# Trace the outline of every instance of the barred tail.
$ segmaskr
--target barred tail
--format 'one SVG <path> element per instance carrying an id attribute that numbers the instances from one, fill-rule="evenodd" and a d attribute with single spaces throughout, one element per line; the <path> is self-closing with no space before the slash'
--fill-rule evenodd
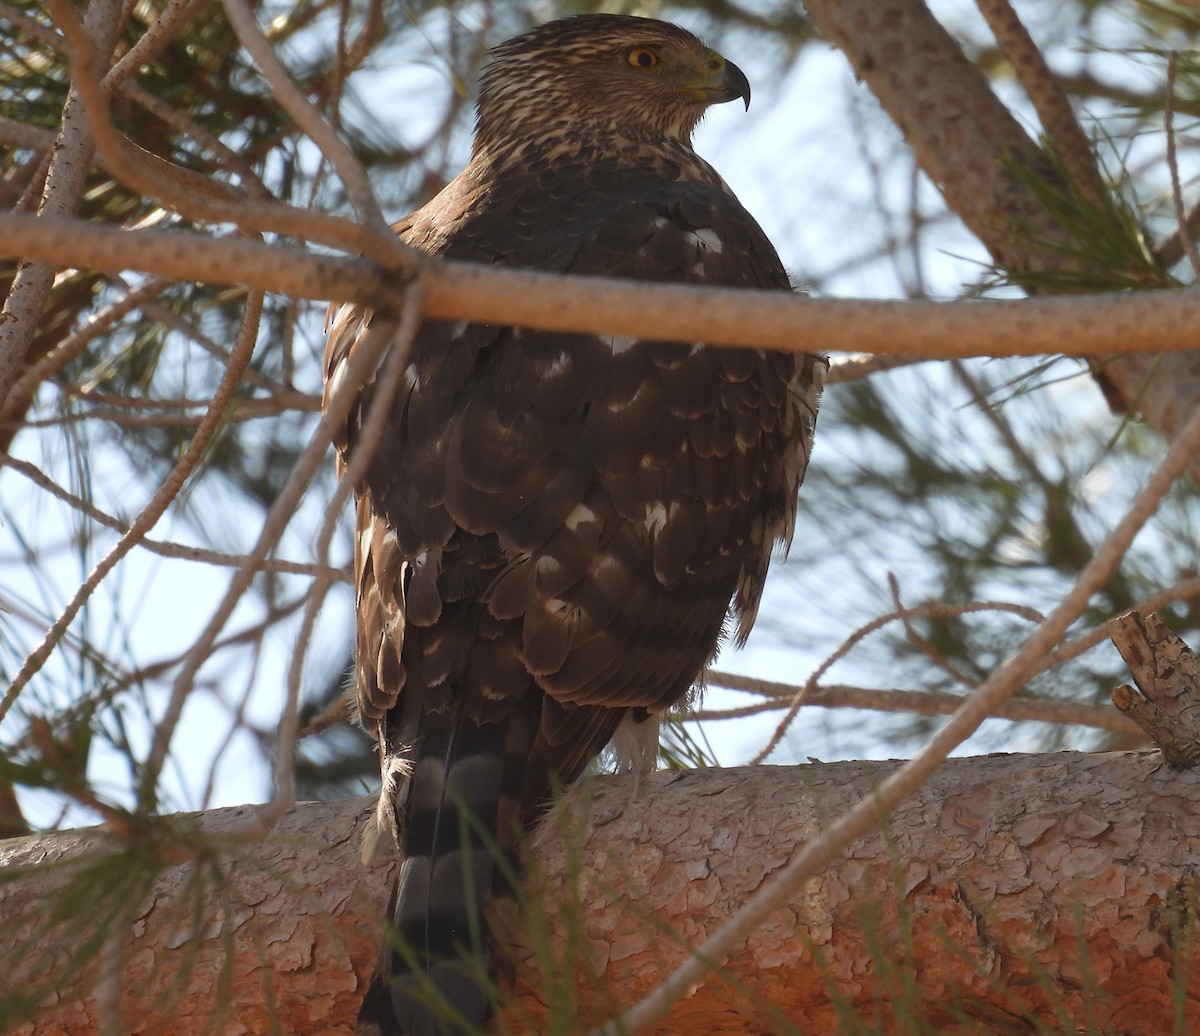
<path id="1" fill-rule="evenodd" d="M 521 817 L 521 783 L 534 734 L 519 710 L 496 723 L 477 723 L 452 709 L 422 717 L 407 803 L 400 803 L 403 860 L 389 910 L 392 927 L 361 1009 L 356 1030 L 361 1036 L 463 1036 L 478 1032 L 490 1014 L 489 980 L 492 950 L 484 909 L 495 895 L 512 895 Z"/>

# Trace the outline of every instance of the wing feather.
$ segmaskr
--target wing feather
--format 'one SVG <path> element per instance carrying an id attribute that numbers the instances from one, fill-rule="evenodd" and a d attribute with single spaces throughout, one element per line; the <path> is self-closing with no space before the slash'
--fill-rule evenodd
<path id="1" fill-rule="evenodd" d="M 422 325 L 388 438 L 378 449 L 364 481 L 360 526 L 389 532 L 360 537 L 356 561 L 360 611 L 370 619 L 362 654 L 377 672 L 359 687 L 360 710 L 374 718 L 395 701 L 379 689 L 414 681 L 436 700 L 454 686 L 490 718 L 522 699 L 532 677 L 550 700 L 579 707 L 662 708 L 681 695 L 715 651 L 731 606 L 740 636 L 749 629 L 774 541 L 790 534 L 813 422 L 819 358 L 621 338 L 430 321 Z M 536 178 L 492 190 L 485 205 L 461 192 L 408 219 L 399 228 L 410 241 L 441 255 L 579 273 L 791 291 L 786 272 L 762 231 L 720 181 L 669 183 L 659 175 L 597 170 L 589 182 L 556 185 L 552 218 Z M 369 326 L 370 313 L 345 309 L 336 316 L 327 356 L 331 378 Z M 491 632 L 474 652 L 454 648 L 454 638 L 478 639 L 485 625 Z M 338 447 L 353 448 L 354 421 Z"/>

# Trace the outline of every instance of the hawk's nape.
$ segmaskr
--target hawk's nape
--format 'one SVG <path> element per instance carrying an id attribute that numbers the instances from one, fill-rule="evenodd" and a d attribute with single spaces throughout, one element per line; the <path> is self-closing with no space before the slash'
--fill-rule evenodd
<path id="1" fill-rule="evenodd" d="M 482 908 L 489 899 L 510 894 L 520 840 L 556 785 L 573 781 L 624 723 L 642 745 L 656 743 L 658 716 L 688 694 L 728 630 L 741 643 L 753 624 L 772 548 L 792 537 L 798 488 L 807 466 L 825 360 L 817 356 L 428 320 L 418 330 L 380 442 L 358 441 L 375 389 L 367 384 L 337 446 L 343 460 L 359 448 L 370 452 L 356 492 L 357 698 L 361 721 L 378 737 L 383 777 L 379 816 L 399 839 L 404 861 L 390 907 L 391 932 L 360 1012 L 359 1032 L 435 1036 L 475 1032 L 491 1012 L 497 949 Z M 430 203 L 394 227 L 405 242 L 438 257 L 551 271 L 787 291 L 790 283 L 773 246 L 714 170 L 692 151 L 691 132 L 708 105 L 751 96 L 745 75 L 688 32 L 663 22 L 626 16 L 586 15 L 545 24 L 496 48 L 484 73 L 470 165 Z M 326 386 L 334 385 L 371 323 L 371 311 L 343 306 L 330 330 Z"/>

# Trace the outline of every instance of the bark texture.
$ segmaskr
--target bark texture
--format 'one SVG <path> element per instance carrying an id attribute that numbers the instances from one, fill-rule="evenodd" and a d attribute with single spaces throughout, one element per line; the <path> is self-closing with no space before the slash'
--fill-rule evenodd
<path id="1" fill-rule="evenodd" d="M 852 1018 L 891 1032 L 909 1017 L 908 1032 L 1071 1032 L 1092 1022 L 1099 1031 L 1151 1036 L 1200 1030 L 1195 862 L 1200 856 L 1200 774 L 1166 766 L 1158 752 L 989 757 L 953 760 L 878 833 L 858 843 L 843 862 L 815 879 L 654 1031 L 662 1033 L 826 1033 L 848 1029 Z M 106 840 L 93 831 L 13 839 L 0 845 L 0 968 L 10 988 L 50 997 L 34 1021 L 11 1030 L 25 1035 L 99 1032 L 95 982 L 107 952 L 104 941 L 89 950 L 90 926 L 123 914 L 120 988 L 124 991 L 119 1032 L 347 1033 L 375 954 L 391 863 L 359 864 L 358 841 L 368 801 L 300 805 L 259 843 L 236 845 L 229 834 L 255 815 L 252 807 L 177 818 L 176 863 L 160 837 L 157 877 L 136 849 L 103 867 Z M 886 762 L 702 771 L 600 779 L 574 793 L 540 832 L 525 924 L 532 933 L 518 953 L 517 996 L 499 1021 L 503 1031 L 550 1032 L 551 1005 L 571 1004 L 579 1019 L 553 1031 L 580 1032 L 645 991 L 787 860 L 791 852 L 898 765 Z M 115 881 L 142 868 L 151 876 L 141 895 Z M 70 966 L 82 946 L 84 968 Z"/>
<path id="2" fill-rule="evenodd" d="M 1137 687 L 1122 684 L 1113 692 L 1112 699 L 1117 708 L 1139 724 L 1172 765 L 1193 767 L 1200 764 L 1200 711 L 1195 707 L 1200 700 L 1200 658 L 1154 614 L 1144 615 L 1134 612 L 1119 618 L 1111 640 L 1128 665 Z"/>

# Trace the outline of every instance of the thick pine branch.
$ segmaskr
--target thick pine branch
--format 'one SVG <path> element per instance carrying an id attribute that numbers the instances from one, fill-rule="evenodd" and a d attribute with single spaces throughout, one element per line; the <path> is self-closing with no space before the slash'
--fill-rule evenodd
<path id="1" fill-rule="evenodd" d="M 1185 1032 L 1200 1026 L 1194 861 L 1200 852 L 1199 776 L 1167 767 L 1158 753 L 1017 755 L 951 760 L 891 817 L 887 830 L 861 839 L 843 861 L 813 878 L 732 956 L 723 977 L 709 979 L 651 1032 L 777 1032 L 776 1009 L 805 1031 L 833 1032 L 844 1024 L 828 991 L 831 978 L 850 1015 L 886 1021 L 909 1011 L 928 1032 L 968 1017 L 979 1031 L 1009 1031 L 1038 1019 L 1070 1029 L 1093 1017 L 1134 1036 L 1175 1031 L 1177 997 Z M 260 843 L 221 844 L 252 817 L 249 806 L 174 819 L 193 831 L 184 862 L 168 864 L 152 889 L 131 896 L 127 885 L 151 847 L 133 844 L 114 869 L 107 899 L 93 874 L 79 883 L 92 891 L 55 924 L 66 881 L 113 847 L 91 831 L 36 836 L 5 842 L 0 873 L 0 948 L 9 990 L 35 991 L 53 972 L 58 997 L 37 1016 L 38 1034 L 96 1032 L 95 957 L 67 979 L 67 963 L 92 934 L 82 914 L 91 907 L 103 918 L 125 896 L 134 922 L 120 962 L 125 1032 L 199 1031 L 220 1011 L 214 1031 L 284 1032 L 347 1033 L 377 947 L 391 862 L 360 865 L 357 846 L 369 805 L 355 800 L 297 806 Z M 539 832 L 532 902 L 573 904 L 567 911 L 536 907 L 524 920 L 534 933 L 518 970 L 518 998 L 502 1017 L 509 1031 L 546 1031 L 546 991 L 558 980 L 579 1018 L 568 1031 L 583 1031 L 647 991 L 807 842 L 896 769 L 890 762 L 697 771 L 599 779 Z M 557 963 L 552 977 L 539 966 L 539 943 Z"/>
<path id="2" fill-rule="evenodd" d="M 1106 351 L 1145 352 L 1157 363 L 1159 351 L 1192 349 L 1200 319 L 1200 298 L 1193 291 L 1169 290 L 1006 301 L 984 300 L 945 303 L 903 300 L 809 299 L 793 294 L 630 281 L 616 278 L 570 276 L 430 259 L 413 253 L 413 274 L 424 288 L 423 316 L 567 331 L 637 335 L 666 340 L 802 351 L 857 351 L 928 358 L 1057 354 L 1082 356 Z M 300 248 L 176 231 L 138 231 L 18 215 L 0 215 L 0 258 L 37 259 L 62 266 L 91 266 L 113 272 L 139 270 L 181 280 L 240 285 L 299 298 L 356 302 L 399 309 L 407 279 L 365 259 L 313 254 Z"/>

